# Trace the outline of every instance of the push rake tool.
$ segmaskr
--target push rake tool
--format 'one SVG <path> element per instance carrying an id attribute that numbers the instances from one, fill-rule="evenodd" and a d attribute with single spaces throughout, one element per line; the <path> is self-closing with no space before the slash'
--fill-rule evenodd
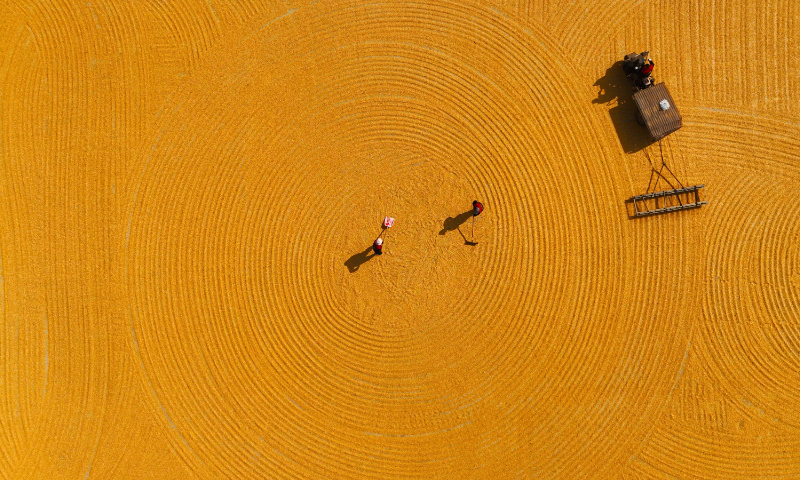
<path id="1" fill-rule="evenodd" d="M 379 236 L 379 238 L 385 233 L 387 233 L 387 237 L 386 237 L 388 240 L 388 230 L 394 225 L 395 221 L 395 218 L 391 217 L 385 217 L 383 223 L 383 230 Z"/>
<path id="2" fill-rule="evenodd" d="M 477 242 L 474 241 L 474 231 L 475 221 L 475 217 L 473 214 L 472 221 L 472 230 L 471 241 L 466 241 L 466 244 L 469 245 L 473 246 L 477 245 Z"/>

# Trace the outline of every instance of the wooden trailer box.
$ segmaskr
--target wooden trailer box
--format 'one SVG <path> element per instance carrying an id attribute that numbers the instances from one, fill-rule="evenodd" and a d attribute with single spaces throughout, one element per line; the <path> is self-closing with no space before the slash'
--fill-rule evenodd
<path id="1" fill-rule="evenodd" d="M 639 91 L 634 94 L 633 98 L 638 107 L 642 119 L 653 141 L 659 140 L 682 127 L 682 119 L 676 106 L 664 83 L 661 83 Z"/>

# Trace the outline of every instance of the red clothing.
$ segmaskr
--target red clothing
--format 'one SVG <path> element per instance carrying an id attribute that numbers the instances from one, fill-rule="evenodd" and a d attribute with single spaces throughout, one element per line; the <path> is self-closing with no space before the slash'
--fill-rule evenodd
<path id="1" fill-rule="evenodd" d="M 382 254 L 382 244 L 373 243 L 373 249 L 374 253 L 379 255 Z"/>
<path id="2" fill-rule="evenodd" d="M 473 216 L 478 216 L 481 212 L 482 214 L 483 206 L 481 203 L 477 201 L 473 201 Z"/>
<path id="3" fill-rule="evenodd" d="M 651 60 L 648 65 L 647 65 L 643 68 L 641 72 L 643 77 L 649 76 L 652 71 L 654 68 L 654 62 Z"/>

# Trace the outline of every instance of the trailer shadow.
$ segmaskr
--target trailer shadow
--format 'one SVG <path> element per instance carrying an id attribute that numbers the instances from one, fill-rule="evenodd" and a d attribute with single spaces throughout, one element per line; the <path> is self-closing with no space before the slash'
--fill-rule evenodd
<path id="1" fill-rule="evenodd" d="M 608 111 L 623 150 L 627 153 L 634 153 L 643 149 L 652 143 L 646 129 L 637 123 L 636 118 L 637 107 L 633 99 L 633 91 L 622 69 L 622 61 L 618 61 L 608 68 L 605 75 L 596 81 L 594 86 L 600 87 L 597 98 L 591 101 L 596 104 L 608 104 L 616 100 L 616 105 Z"/>

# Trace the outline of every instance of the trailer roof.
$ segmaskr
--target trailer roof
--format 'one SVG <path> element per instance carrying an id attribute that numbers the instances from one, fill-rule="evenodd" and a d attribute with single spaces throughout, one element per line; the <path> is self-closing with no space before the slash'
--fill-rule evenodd
<path id="1" fill-rule="evenodd" d="M 659 140 L 682 127 L 682 119 L 676 106 L 664 83 L 660 83 L 643 90 L 636 92 L 633 97 L 639 109 L 651 136 L 655 140 Z M 669 102 L 670 108 L 666 110 L 661 110 L 660 103 L 663 99 Z"/>

